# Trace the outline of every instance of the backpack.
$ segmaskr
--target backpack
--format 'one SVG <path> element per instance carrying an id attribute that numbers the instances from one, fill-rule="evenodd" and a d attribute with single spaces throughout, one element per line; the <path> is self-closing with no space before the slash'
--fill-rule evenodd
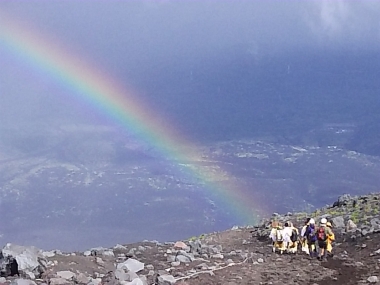
<path id="1" fill-rule="evenodd" d="M 327 236 L 325 232 L 325 228 L 322 226 L 320 227 L 319 228 L 317 234 L 317 239 L 320 241 L 325 241 L 327 238 Z"/>
<path id="2" fill-rule="evenodd" d="M 276 241 L 283 241 L 282 231 L 278 229 L 276 229 Z"/>
<path id="3" fill-rule="evenodd" d="M 296 242 L 298 239 L 298 234 L 296 230 L 294 229 L 293 228 L 292 233 L 290 238 L 292 242 Z"/>
<path id="4" fill-rule="evenodd" d="M 306 231 L 307 235 L 307 240 L 310 242 L 315 242 L 316 240 L 315 230 L 314 226 L 311 226 L 309 225 Z"/>

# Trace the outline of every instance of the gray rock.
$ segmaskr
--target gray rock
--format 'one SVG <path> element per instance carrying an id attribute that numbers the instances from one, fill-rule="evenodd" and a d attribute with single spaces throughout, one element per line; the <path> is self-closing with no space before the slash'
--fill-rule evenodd
<path id="1" fill-rule="evenodd" d="M 117 268 L 114 273 L 116 279 L 122 281 L 131 281 L 129 280 L 128 279 L 127 273 L 124 270 L 123 268 Z"/>
<path id="2" fill-rule="evenodd" d="M 75 277 L 75 273 L 74 273 L 70 271 L 59 271 L 56 273 L 58 277 L 63 278 L 67 280 L 71 280 L 72 279 Z"/>
<path id="3" fill-rule="evenodd" d="M 358 229 L 357 228 L 357 226 L 351 219 L 347 221 L 346 230 L 346 231 L 350 231 Z"/>
<path id="4" fill-rule="evenodd" d="M 374 218 L 370 220 L 370 224 L 375 228 L 376 228 L 380 227 L 380 219 L 378 218 Z"/>
<path id="5" fill-rule="evenodd" d="M 222 245 L 217 245 L 213 248 L 215 248 L 217 253 L 220 253 L 223 249 Z"/>
<path id="6" fill-rule="evenodd" d="M 53 251 L 46 251 L 42 252 L 42 254 L 43 256 L 48 258 L 53 257 L 54 257 L 56 253 Z"/>
<path id="7" fill-rule="evenodd" d="M 345 226 L 344 220 L 343 216 L 338 216 L 331 219 L 331 220 L 335 228 L 339 228 L 343 229 Z"/>
<path id="8" fill-rule="evenodd" d="M 200 263 L 202 264 L 198 264 L 195 268 L 203 270 L 207 270 L 208 269 L 208 265 L 205 263 Z"/>
<path id="9" fill-rule="evenodd" d="M 362 236 L 365 236 L 369 234 L 373 233 L 373 229 L 371 232 L 371 229 L 362 229 L 361 232 Z"/>
<path id="10" fill-rule="evenodd" d="M 201 254 L 202 252 L 202 245 L 200 241 L 198 240 L 194 240 L 196 241 L 191 241 L 189 242 L 190 252 L 195 253 L 195 252 Z"/>
<path id="11" fill-rule="evenodd" d="M 113 251 L 111 250 L 106 250 L 102 252 L 101 255 L 104 256 L 111 257 L 115 257 L 115 255 Z"/>
<path id="12" fill-rule="evenodd" d="M 332 218 L 332 215 L 330 214 L 324 214 L 320 216 L 320 219 L 324 218 L 328 219 L 328 220 Z"/>
<path id="13" fill-rule="evenodd" d="M 153 276 L 155 274 L 154 270 L 149 270 L 148 274 L 146 275 L 150 276 Z"/>
<path id="14" fill-rule="evenodd" d="M 212 255 L 212 258 L 217 259 L 223 259 L 224 257 L 224 255 L 220 253 L 219 253 Z"/>
<path id="15" fill-rule="evenodd" d="M 144 269 L 144 263 L 141 262 L 135 259 L 129 258 L 129 259 L 122 263 L 119 263 L 117 266 L 118 270 L 120 267 L 120 269 L 125 268 L 129 271 L 135 272 L 136 273 Z"/>
<path id="16" fill-rule="evenodd" d="M 124 246 L 119 244 L 117 244 L 112 248 L 115 250 L 125 250 L 128 248 Z"/>
<path id="17" fill-rule="evenodd" d="M 89 285 L 98 285 L 102 283 L 102 279 L 100 278 L 92 278 L 88 284 Z"/>
<path id="18" fill-rule="evenodd" d="M 134 272 L 130 271 L 126 273 L 127 277 L 127 281 L 131 281 L 137 278 L 139 278 L 139 276 Z"/>
<path id="19" fill-rule="evenodd" d="M 130 282 L 127 283 L 127 285 L 144 285 L 148 283 L 146 283 L 144 284 L 143 280 L 140 279 L 140 278 L 136 278 L 134 279 Z"/>
<path id="20" fill-rule="evenodd" d="M 12 257 L 16 259 L 18 265 L 18 269 L 26 274 L 31 273 L 36 276 L 40 276 L 46 269 L 47 261 L 43 255 L 42 256 L 42 251 L 32 246 L 24 246 L 16 245 L 9 243 L 2 248 L 2 253 L 5 258 L 9 258 Z"/>
<path id="21" fill-rule="evenodd" d="M 167 256 L 167 262 L 172 262 L 176 261 L 176 256 L 172 255 L 168 255 L 170 256 Z"/>
<path id="22" fill-rule="evenodd" d="M 147 249 L 143 246 L 138 246 L 138 250 L 140 251 L 144 251 Z"/>
<path id="23" fill-rule="evenodd" d="M 349 202 L 351 199 L 351 195 L 349 194 L 344 194 L 338 197 L 338 202 L 341 206 L 342 205 L 345 203 Z"/>
<path id="24" fill-rule="evenodd" d="M 33 280 L 37 278 L 36 277 L 34 273 L 30 272 L 26 272 L 25 274 L 27 278 L 28 276 L 28 278 Z"/>
<path id="25" fill-rule="evenodd" d="M 179 261 L 185 263 L 191 262 L 195 259 L 193 254 L 191 253 L 189 253 L 183 250 L 181 250 L 177 252 L 177 256 L 175 257 L 175 261 Z"/>
<path id="26" fill-rule="evenodd" d="M 175 278 L 171 275 L 160 275 L 162 276 L 158 276 L 158 285 L 171 285 L 176 283 L 176 282 Z"/>
<path id="27" fill-rule="evenodd" d="M 377 283 L 378 281 L 378 277 L 376 276 L 371 276 L 367 278 L 367 281 L 370 283 Z"/>
<path id="28" fill-rule="evenodd" d="M 81 284 L 87 284 L 89 281 L 89 277 L 87 277 L 84 273 L 80 273 L 78 274 L 74 277 L 76 282 L 76 283 Z"/>
<path id="29" fill-rule="evenodd" d="M 178 261 L 184 263 L 190 263 L 192 261 L 189 257 L 182 255 L 177 255 L 176 257 L 175 255 L 175 260 L 171 262 L 173 262 Z"/>
<path id="30" fill-rule="evenodd" d="M 63 278 L 50 278 L 50 285 L 66 285 L 68 284 L 68 280 L 67 280 Z M 20 285 L 22 284 L 17 284 Z"/>
<path id="31" fill-rule="evenodd" d="M 152 264 L 148 264 L 147 266 L 146 264 L 146 269 L 149 270 L 154 270 L 154 266 Z"/>
<path id="32" fill-rule="evenodd" d="M 34 281 L 25 279 L 17 279 L 13 280 L 10 284 L 11 285 L 36 285 L 36 283 Z"/>

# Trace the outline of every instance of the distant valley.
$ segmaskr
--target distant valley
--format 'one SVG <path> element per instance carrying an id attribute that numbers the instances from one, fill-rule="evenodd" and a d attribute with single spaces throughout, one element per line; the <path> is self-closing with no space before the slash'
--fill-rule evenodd
<path id="1" fill-rule="evenodd" d="M 19 135 L 17 142 L 12 142 L 4 129 L 1 143 L 0 188 L 0 201 L 2 221 L 0 243 L 9 242 L 32 244 L 42 248 L 81 249 L 99 245 L 111 245 L 120 242 L 133 242 L 145 239 L 175 240 L 207 232 L 227 229 L 240 222 L 236 217 L 226 214 L 225 210 L 205 189 L 202 183 L 184 173 L 178 162 L 160 157 L 151 146 L 144 145 L 132 138 L 122 135 L 114 128 L 85 125 L 68 125 L 43 133 L 31 129 L 29 134 Z M 304 137 L 305 144 L 292 144 L 284 142 L 281 138 L 266 137 L 210 143 L 200 146 L 197 151 L 203 155 L 205 167 L 219 167 L 229 173 L 229 177 L 240 181 L 263 205 L 261 215 L 276 211 L 307 211 L 323 206 L 338 195 L 345 193 L 362 194 L 379 190 L 380 157 L 363 154 L 342 147 L 352 134 L 353 125 L 324 125 Z M 325 138 L 323 144 L 316 144 L 313 136 Z"/>

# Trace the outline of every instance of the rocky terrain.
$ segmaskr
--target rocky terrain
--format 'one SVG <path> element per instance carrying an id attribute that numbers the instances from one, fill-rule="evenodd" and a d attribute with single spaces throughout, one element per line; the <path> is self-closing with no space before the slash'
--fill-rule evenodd
<path id="1" fill-rule="evenodd" d="M 283 215 L 275 213 L 254 227 L 234 227 L 228 231 L 210 233 L 180 241 L 162 243 L 155 241 L 146 241 L 130 244 L 117 245 L 111 248 L 98 247 L 82 252 L 63 252 L 59 250 L 45 251 L 29 246 L 20 246 L 9 243 L 3 247 L 1 260 L 2 270 L 0 284 L 24 285 L 45 284 L 57 285 L 66 284 L 88 284 L 92 285 L 109 284 L 135 285 L 156 284 L 190 284 L 194 285 L 215 284 L 342 284 L 380 284 L 380 218 L 379 213 L 380 193 L 359 196 L 343 195 L 330 205 L 310 213 L 288 213 Z M 271 220 L 286 221 L 291 220 L 297 227 L 301 227 L 306 217 L 312 217 L 318 220 L 324 217 L 331 221 L 336 237 L 333 251 L 334 255 L 325 261 L 319 261 L 304 254 L 299 250 L 297 255 L 272 253 L 271 244 L 268 238 Z"/>

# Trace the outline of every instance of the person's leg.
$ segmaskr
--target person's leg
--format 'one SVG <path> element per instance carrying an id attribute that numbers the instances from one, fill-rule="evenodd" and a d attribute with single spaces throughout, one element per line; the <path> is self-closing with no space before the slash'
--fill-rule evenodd
<path id="1" fill-rule="evenodd" d="M 311 251 L 314 257 L 317 255 L 316 246 L 314 241 L 311 245 Z"/>
<path id="2" fill-rule="evenodd" d="M 321 254 L 322 259 L 326 260 L 327 258 L 327 244 L 325 241 L 323 244 L 322 252 L 322 256 Z"/>
<path id="3" fill-rule="evenodd" d="M 314 257 L 315 246 L 314 243 L 308 241 L 309 255 L 310 257 Z"/>
<path id="4" fill-rule="evenodd" d="M 322 247 L 321 242 L 318 242 L 318 258 L 317 256 L 318 260 L 321 260 L 322 252 Z"/>
<path id="5" fill-rule="evenodd" d="M 309 249 L 308 243 L 306 239 L 304 238 L 303 237 L 302 244 L 302 251 L 306 253 L 308 256 L 310 252 Z"/>

